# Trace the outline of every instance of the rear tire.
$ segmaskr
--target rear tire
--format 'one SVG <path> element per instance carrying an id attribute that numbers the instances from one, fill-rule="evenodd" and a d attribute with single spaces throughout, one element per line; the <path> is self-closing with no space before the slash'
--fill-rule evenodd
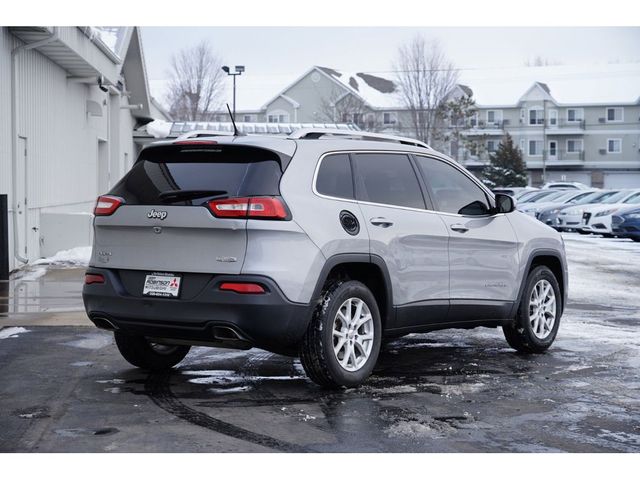
<path id="1" fill-rule="evenodd" d="M 558 282 L 552 271 L 547 266 L 538 266 L 529 273 L 517 313 L 515 321 L 502 327 L 506 340 L 511 347 L 522 353 L 542 353 L 548 349 L 555 339 L 559 326 L 562 313 L 562 299 Z"/>
<path id="2" fill-rule="evenodd" d="M 153 344 L 146 338 L 142 336 L 124 334 L 124 333 L 116 331 L 114 334 L 115 342 L 121 354 L 130 364 L 143 369 L 153 371 L 163 371 L 171 368 L 183 360 L 190 350 L 190 346 L 167 345 Z"/>
<path id="3" fill-rule="evenodd" d="M 380 349 L 382 334 L 382 325 L 377 303 L 371 291 L 359 281 L 333 282 L 324 290 L 320 301 L 314 312 L 300 349 L 301 362 L 309 378 L 319 385 L 330 388 L 359 386 L 369 377 L 376 363 Z"/>

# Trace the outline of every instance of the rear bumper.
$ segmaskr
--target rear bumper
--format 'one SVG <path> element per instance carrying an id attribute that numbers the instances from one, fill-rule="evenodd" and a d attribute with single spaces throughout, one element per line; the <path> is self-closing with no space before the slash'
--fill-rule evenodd
<path id="1" fill-rule="evenodd" d="M 212 275 L 195 290 L 188 292 L 184 285 L 181 299 L 141 297 L 142 285 L 132 285 L 130 271 L 114 270 L 90 267 L 86 273 L 96 273 L 104 275 L 106 283 L 85 285 L 83 289 L 83 299 L 88 316 L 100 328 L 110 327 L 127 333 L 143 335 L 151 338 L 175 340 L 187 343 L 240 348 L 257 347 L 280 353 L 291 353 L 296 349 L 306 330 L 311 314 L 311 305 L 291 302 L 285 297 L 276 283 L 268 277 L 243 275 Z M 220 291 L 218 287 L 223 281 L 260 283 L 266 287 L 267 292 L 263 294 L 240 294 L 228 291 Z M 185 276 L 185 282 L 190 279 Z"/>

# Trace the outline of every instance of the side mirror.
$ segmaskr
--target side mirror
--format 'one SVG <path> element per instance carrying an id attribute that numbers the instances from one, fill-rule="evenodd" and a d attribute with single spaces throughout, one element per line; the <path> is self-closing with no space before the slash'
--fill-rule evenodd
<path id="1" fill-rule="evenodd" d="M 509 195 L 503 194 L 497 193 L 499 194 L 495 194 L 495 202 L 496 206 L 495 209 L 495 213 L 509 213 L 514 211 L 516 207 L 516 203 L 514 199 Z"/>

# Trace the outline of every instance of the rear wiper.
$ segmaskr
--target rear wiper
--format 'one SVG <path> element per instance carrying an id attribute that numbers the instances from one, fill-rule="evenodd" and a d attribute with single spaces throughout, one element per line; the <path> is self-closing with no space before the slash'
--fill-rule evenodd
<path id="1" fill-rule="evenodd" d="M 221 190 L 170 190 L 159 193 L 159 198 L 163 201 L 169 201 L 194 199 L 208 197 L 221 197 L 228 196 L 228 192 Z"/>

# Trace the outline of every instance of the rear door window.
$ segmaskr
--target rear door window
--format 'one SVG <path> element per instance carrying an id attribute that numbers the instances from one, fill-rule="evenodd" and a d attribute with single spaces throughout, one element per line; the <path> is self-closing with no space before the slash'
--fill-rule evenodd
<path id="1" fill-rule="evenodd" d="M 348 154 L 334 154 L 326 156 L 322 160 L 318 172 L 316 183 L 316 189 L 318 193 L 333 197 L 349 199 L 354 199 L 354 191 L 353 180 L 350 162 Z"/>
<path id="2" fill-rule="evenodd" d="M 254 196 L 272 196 L 279 195 L 279 184 L 282 173 L 279 157 L 273 152 L 259 148 L 243 146 L 194 146 L 166 145 L 146 149 L 142 151 L 137 162 L 125 176 L 109 193 L 123 198 L 127 204 L 152 205 L 201 205 L 213 198 L 224 198 Z"/>
<path id="3" fill-rule="evenodd" d="M 415 171 L 408 156 L 403 154 L 371 153 L 353 154 L 357 175 L 357 196 L 358 200 L 387 205 L 425 209 L 425 203 Z"/>

